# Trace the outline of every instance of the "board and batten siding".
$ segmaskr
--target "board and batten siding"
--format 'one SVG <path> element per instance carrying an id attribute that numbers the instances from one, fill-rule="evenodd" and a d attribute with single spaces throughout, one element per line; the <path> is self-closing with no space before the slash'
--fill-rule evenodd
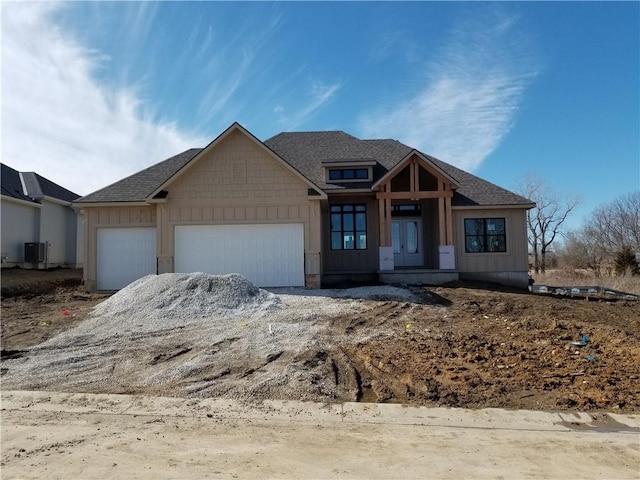
<path id="1" fill-rule="evenodd" d="M 374 196 L 336 196 L 329 198 L 327 210 L 323 214 L 324 235 L 323 240 L 324 273 L 353 273 L 376 272 L 379 267 L 379 222 L 378 203 Z M 330 206 L 343 204 L 366 204 L 367 234 L 367 250 L 331 250 L 331 241 Z"/>
<path id="2" fill-rule="evenodd" d="M 85 227 L 84 234 L 87 240 L 86 245 L 84 261 L 84 280 L 86 288 L 91 291 L 95 291 L 97 284 L 97 233 L 99 228 L 116 227 L 128 228 L 129 227 L 156 227 L 156 205 L 148 205 L 150 206 L 108 207 L 93 207 L 85 208 L 84 212 L 85 220 Z"/>
<path id="3" fill-rule="evenodd" d="M 305 270 L 308 286 L 314 282 L 309 276 L 316 276 L 319 287 L 321 238 L 320 225 L 320 202 L 308 198 L 308 185 L 285 167 L 282 163 L 244 134 L 238 131 L 225 138 L 210 151 L 203 154 L 196 163 L 167 186 L 168 195 L 165 203 L 158 204 L 159 258 L 159 273 L 174 271 L 175 227 L 181 225 L 222 225 L 284 223 L 302 223 L 304 228 Z"/>
<path id="4" fill-rule="evenodd" d="M 526 209 L 453 209 L 454 231 L 454 242 L 456 254 L 456 266 L 461 278 L 507 281 L 511 283 L 526 286 L 528 275 L 528 248 L 526 218 Z M 465 218 L 505 218 L 507 252 L 483 253 L 465 253 L 465 237 L 464 222 Z"/>

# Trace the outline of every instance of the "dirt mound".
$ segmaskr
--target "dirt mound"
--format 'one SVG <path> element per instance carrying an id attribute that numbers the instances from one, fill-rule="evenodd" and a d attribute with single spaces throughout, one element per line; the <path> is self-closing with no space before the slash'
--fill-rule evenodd
<path id="1" fill-rule="evenodd" d="M 276 289 L 276 297 L 235 276 L 212 278 L 201 274 L 153 277 L 130 287 L 101 305 L 90 318 L 46 342 L 28 349 L 14 341 L 22 329 L 53 329 L 60 319 L 70 319 L 97 300 L 72 292 L 56 295 L 53 303 L 39 303 L 49 297 L 3 299 L 3 324 L 2 388 L 102 393 L 129 393 L 167 396 L 224 397 L 253 402 L 268 398 L 325 401 L 398 402 L 432 406 L 525 408 L 542 410 L 576 408 L 588 410 L 640 411 L 637 368 L 640 361 L 640 309 L 637 302 L 540 296 L 528 293 L 470 288 L 408 288 L 377 286 L 338 290 Z M 573 344 L 586 336 L 589 342 L 577 347 Z M 15 315 L 13 330 L 6 329 Z"/>
<path id="2" fill-rule="evenodd" d="M 239 274 L 219 275 L 211 275 L 204 273 L 179 274 L 168 273 L 160 275 L 148 275 L 132 283 L 95 308 L 94 314 L 102 316 L 118 316 L 171 319 L 195 317 L 207 317 L 241 310 L 245 311 L 256 310 L 269 311 L 281 308 L 280 299 L 275 295 L 259 288 Z"/>

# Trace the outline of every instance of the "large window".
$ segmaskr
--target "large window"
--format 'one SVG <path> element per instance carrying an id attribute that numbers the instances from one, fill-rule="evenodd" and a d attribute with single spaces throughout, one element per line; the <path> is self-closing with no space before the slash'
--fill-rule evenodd
<path id="1" fill-rule="evenodd" d="M 497 252 L 506 252 L 506 243 L 505 218 L 468 218 L 464 220 L 465 234 L 465 252 L 470 253 Z"/>
<path id="2" fill-rule="evenodd" d="M 331 237 L 331 250 L 363 250 L 367 248 L 366 215 L 366 206 L 363 204 L 345 204 L 343 205 L 333 205 L 330 207 Z"/>

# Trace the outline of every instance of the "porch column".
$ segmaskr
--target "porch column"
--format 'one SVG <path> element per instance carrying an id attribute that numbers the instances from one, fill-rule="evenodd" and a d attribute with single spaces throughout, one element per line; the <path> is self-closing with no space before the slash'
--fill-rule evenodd
<path id="1" fill-rule="evenodd" d="M 394 270 L 394 262 L 392 242 L 391 208 L 391 199 L 383 198 L 378 198 L 379 228 L 379 269 L 383 271 L 386 270 Z M 383 186 L 383 192 L 390 192 L 390 183 L 388 183 Z"/>
<path id="2" fill-rule="evenodd" d="M 453 243 L 452 226 L 451 195 L 446 195 L 444 192 L 451 193 L 451 187 L 447 190 L 444 181 L 438 181 L 438 190 L 440 194 L 438 199 L 439 215 L 439 235 L 440 239 L 439 252 L 439 267 L 441 270 L 446 269 L 455 269 L 455 255 Z"/>
<path id="3" fill-rule="evenodd" d="M 453 245 L 453 220 L 451 202 L 451 197 L 446 197 L 445 202 L 446 225 L 447 233 L 446 238 L 447 236 L 447 245 Z"/>
<path id="4" fill-rule="evenodd" d="M 445 204 L 444 191 L 445 189 L 443 181 L 439 180 L 438 183 L 438 191 L 442 194 L 438 198 L 439 236 L 440 241 L 440 245 L 447 245 L 447 220 L 445 210 Z"/>

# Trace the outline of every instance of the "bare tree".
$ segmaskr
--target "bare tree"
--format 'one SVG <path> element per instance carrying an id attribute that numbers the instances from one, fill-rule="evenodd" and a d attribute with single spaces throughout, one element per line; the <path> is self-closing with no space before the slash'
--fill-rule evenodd
<path id="1" fill-rule="evenodd" d="M 531 175 L 524 178 L 518 188 L 520 194 L 535 202 L 536 206 L 527 212 L 528 241 L 533 255 L 533 268 L 536 273 L 546 272 L 546 255 L 554 241 L 561 232 L 561 228 L 570 214 L 580 202 L 576 196 L 562 195 L 547 186 L 541 177 Z"/>
<path id="2" fill-rule="evenodd" d="M 617 198 L 610 203 L 604 204 L 595 209 L 583 226 L 578 230 L 569 233 L 566 238 L 562 253 L 563 261 L 574 268 L 584 268 L 592 270 L 597 276 L 613 272 L 617 257 L 628 258 L 640 256 L 640 191 L 635 191 Z M 633 267 L 631 260 L 627 263 Z M 618 274 L 622 273 L 619 267 Z"/>
<path id="3" fill-rule="evenodd" d="M 565 265 L 574 269 L 585 269 L 593 271 L 596 277 L 602 276 L 603 262 L 607 255 L 604 249 L 586 226 L 579 230 L 568 232 L 560 252 L 561 260 Z"/>
<path id="4" fill-rule="evenodd" d="M 595 210 L 586 224 L 590 234 L 595 236 L 597 240 L 607 252 L 611 256 L 622 250 L 625 245 L 630 247 L 636 253 L 640 253 L 640 191 L 635 191 L 617 198 L 611 202 L 601 206 Z"/>

